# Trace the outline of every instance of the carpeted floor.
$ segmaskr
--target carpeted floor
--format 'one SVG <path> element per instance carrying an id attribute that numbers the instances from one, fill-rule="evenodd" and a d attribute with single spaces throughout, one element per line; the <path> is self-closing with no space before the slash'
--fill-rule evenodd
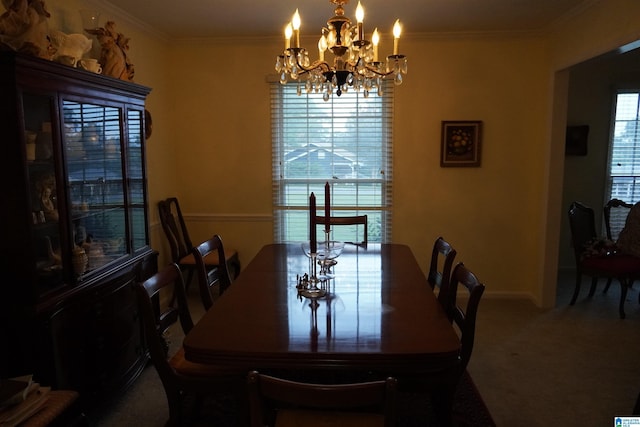
<path id="1" fill-rule="evenodd" d="M 456 427 L 492 427 L 496 425 L 477 388 L 470 375 L 466 373 L 461 380 L 456 391 L 454 405 L 454 421 Z M 422 394 L 417 394 L 401 393 L 400 399 L 398 404 L 399 410 L 398 425 L 402 427 L 410 427 L 439 426 L 433 411 L 429 397 Z"/>

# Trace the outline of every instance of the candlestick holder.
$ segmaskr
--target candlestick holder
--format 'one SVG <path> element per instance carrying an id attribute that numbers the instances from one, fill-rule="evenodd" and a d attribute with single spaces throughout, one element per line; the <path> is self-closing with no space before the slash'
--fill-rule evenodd
<path id="1" fill-rule="evenodd" d="M 325 280 L 334 278 L 336 274 L 330 269 L 338 263 L 336 259 L 340 256 L 344 248 L 344 242 L 337 241 L 325 240 L 325 242 L 319 247 L 317 256 L 320 269 L 319 278 Z"/>
<path id="2" fill-rule="evenodd" d="M 304 274 L 302 277 L 297 276 L 297 282 L 296 286 L 298 290 L 299 295 L 309 298 L 320 298 L 326 296 L 326 290 L 324 285 L 324 281 L 320 276 L 319 278 L 317 270 L 319 255 L 319 251 L 311 252 L 310 244 L 306 242 L 302 244 L 302 250 L 309 259 L 309 272 Z"/>

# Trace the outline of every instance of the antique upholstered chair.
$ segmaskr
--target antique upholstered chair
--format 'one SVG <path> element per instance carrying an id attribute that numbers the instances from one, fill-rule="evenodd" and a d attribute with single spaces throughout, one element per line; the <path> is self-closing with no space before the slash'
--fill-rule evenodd
<path id="1" fill-rule="evenodd" d="M 225 260 L 225 249 L 220 235 L 215 235 L 194 248 L 193 251 L 196 267 L 197 278 L 201 300 L 205 310 L 208 310 L 213 304 L 213 300 L 212 289 L 217 286 L 218 295 L 222 295 L 231 284 L 231 280 L 229 274 L 226 261 L 220 262 L 216 268 L 208 268 L 205 261 L 212 253 L 217 252 L 219 260 Z"/>
<path id="2" fill-rule="evenodd" d="M 355 215 L 353 216 L 330 216 L 329 223 L 331 227 L 338 225 L 339 226 L 355 226 L 362 225 L 362 240 L 360 240 L 357 227 L 355 231 L 356 235 L 356 240 L 347 242 L 358 245 L 366 246 L 368 242 L 368 215 Z M 316 227 L 325 224 L 325 216 L 320 216 L 316 215 L 314 219 Z"/>
<path id="3" fill-rule="evenodd" d="M 158 202 L 159 215 L 163 230 L 170 246 L 172 257 L 172 262 L 178 264 L 182 271 L 187 271 L 187 277 L 185 283 L 187 287 L 190 285 L 195 269 L 195 262 L 192 251 L 194 246 L 188 232 L 180 207 L 177 197 L 171 197 Z M 235 249 L 227 247 L 225 253 L 227 264 L 232 271 L 233 278 L 236 278 L 240 272 L 240 265 L 238 253 Z M 217 267 L 220 263 L 217 252 L 213 252 L 204 260 L 208 268 Z"/>
<path id="4" fill-rule="evenodd" d="M 451 271 L 453 267 L 453 263 L 457 253 L 455 249 L 446 241 L 442 237 L 438 237 L 435 241 L 432 250 L 429 269 L 427 276 L 427 280 L 432 289 L 438 288 L 438 299 L 450 318 L 452 314 L 451 310 L 452 304 L 449 299 L 449 286 Z"/>
<path id="5" fill-rule="evenodd" d="M 616 241 L 620 232 L 624 227 L 626 219 L 633 204 L 625 202 L 615 198 L 608 201 L 605 205 L 603 209 L 604 218 L 607 238 L 611 240 Z"/>
<path id="6" fill-rule="evenodd" d="M 625 224 L 629 212 L 633 206 L 633 204 L 625 202 L 619 199 L 613 198 L 606 203 L 603 209 L 604 219 L 607 238 L 612 241 L 616 241 Z M 607 292 L 613 279 L 608 278 L 603 292 Z M 631 286 L 631 281 L 628 286 Z"/>
<path id="7" fill-rule="evenodd" d="M 358 383 L 340 384 L 316 384 L 293 381 L 261 374 L 253 370 L 248 376 L 251 427 L 285 427 L 303 426 L 308 427 L 333 425 L 338 426 L 387 427 L 396 426 L 396 380 L 390 377 L 385 380 Z"/>
<path id="8" fill-rule="evenodd" d="M 192 329 L 193 323 L 187 303 L 182 273 L 177 265 L 172 263 L 137 287 L 138 296 L 145 336 L 152 361 L 163 384 L 169 408 L 168 426 L 181 426 L 185 418 L 184 401 L 187 396 L 194 396 L 196 400 L 201 400 L 204 396 L 219 393 L 235 393 L 239 400 L 244 397 L 246 371 L 236 371 L 229 368 L 194 363 L 186 360 L 182 346 L 173 355 L 169 355 L 169 346 L 164 338 L 166 331 L 179 320 L 185 335 Z M 174 294 L 177 304 L 173 305 L 162 304 L 161 293 Z"/>
<path id="9" fill-rule="evenodd" d="M 617 279 L 621 285 L 621 295 L 619 305 L 619 312 L 620 318 L 625 318 L 624 305 L 631 278 L 640 276 L 640 259 L 630 255 L 616 253 L 612 254 L 591 254 L 588 248 L 598 241 L 595 226 L 595 217 L 593 209 L 579 202 L 573 202 L 570 206 L 568 213 L 576 267 L 575 289 L 569 305 L 574 305 L 580 290 L 582 275 L 592 276 L 592 284 L 589 293 L 589 297 L 593 296 L 599 278 L 606 278 Z"/>

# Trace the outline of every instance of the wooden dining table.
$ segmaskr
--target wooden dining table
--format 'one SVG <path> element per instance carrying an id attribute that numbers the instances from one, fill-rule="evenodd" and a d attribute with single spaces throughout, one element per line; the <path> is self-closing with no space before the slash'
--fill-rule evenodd
<path id="1" fill-rule="evenodd" d="M 396 375 L 446 370 L 458 362 L 460 340 L 426 280 L 410 248 L 401 244 L 369 244 L 365 247 L 347 244 L 331 272 L 334 277 L 324 283 L 327 295 L 316 300 L 301 296 L 297 285 L 299 278 L 310 271 L 310 261 L 299 244 L 268 244 L 262 248 L 229 288 L 202 317 L 184 339 L 185 356 L 188 360 L 206 364 L 227 365 L 251 370 L 288 369 L 292 370 L 373 371 Z"/>

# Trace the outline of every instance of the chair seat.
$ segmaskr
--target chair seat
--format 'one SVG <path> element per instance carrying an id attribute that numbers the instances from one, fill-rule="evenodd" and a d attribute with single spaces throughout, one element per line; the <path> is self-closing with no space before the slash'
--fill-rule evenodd
<path id="1" fill-rule="evenodd" d="M 169 364 L 180 374 L 186 376 L 203 378 L 210 377 L 222 377 L 227 375 L 230 377 L 244 377 L 246 374 L 246 370 L 233 369 L 214 365 L 209 365 L 191 362 L 186 359 L 184 349 L 180 348 L 169 360 Z"/>
<path id="2" fill-rule="evenodd" d="M 220 265 L 218 254 L 217 252 L 212 252 L 206 255 L 204 260 L 206 265 L 215 266 Z M 182 265 L 191 265 L 195 266 L 196 262 L 195 261 L 194 255 L 191 253 L 180 259 L 179 264 Z M 227 249 L 225 246 L 225 255 L 227 262 L 229 262 L 237 258 L 237 251 L 232 248 Z"/>
<path id="3" fill-rule="evenodd" d="M 626 276 L 636 274 L 640 274 L 640 258 L 624 254 L 615 254 L 613 255 L 598 257 L 590 257 L 583 260 L 582 265 L 583 269 L 601 272 L 613 277 Z"/>
<path id="4" fill-rule="evenodd" d="M 285 409 L 279 411 L 276 420 L 275 426 L 280 427 L 383 427 L 385 423 L 384 415 L 380 414 L 360 412 L 350 412 L 330 411 L 308 410 Z"/>

